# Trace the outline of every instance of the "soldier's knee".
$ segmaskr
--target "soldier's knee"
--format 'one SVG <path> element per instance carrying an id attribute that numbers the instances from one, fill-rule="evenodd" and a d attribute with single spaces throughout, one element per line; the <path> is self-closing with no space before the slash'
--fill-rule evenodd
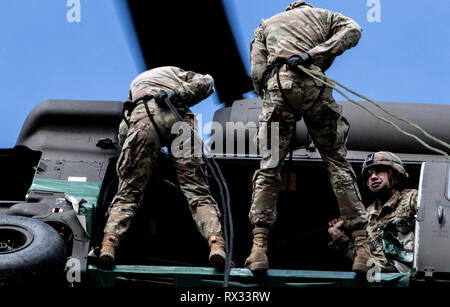
<path id="1" fill-rule="evenodd" d="M 110 215 L 134 215 L 138 209 L 139 208 L 139 204 L 137 203 L 116 203 L 111 206 L 109 211 Z"/>
<path id="2" fill-rule="evenodd" d="M 206 217 L 216 217 L 221 215 L 217 203 L 205 202 L 195 204 L 193 209 L 194 209 L 197 216 Z"/>

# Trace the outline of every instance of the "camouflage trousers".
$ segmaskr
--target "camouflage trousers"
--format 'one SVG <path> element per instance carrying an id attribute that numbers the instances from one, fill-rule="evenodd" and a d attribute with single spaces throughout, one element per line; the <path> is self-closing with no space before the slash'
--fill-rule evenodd
<path id="1" fill-rule="evenodd" d="M 279 123 L 279 152 L 274 162 L 272 151 L 263 151 L 259 169 L 254 173 L 252 202 L 249 214 L 250 221 L 254 225 L 270 227 L 275 221 L 277 214 L 276 209 L 277 197 L 280 187 L 280 170 L 289 151 L 289 147 L 296 125 L 296 121 L 303 117 L 309 133 L 321 155 L 326 166 L 333 190 L 338 202 L 341 215 L 345 225 L 349 229 L 363 228 L 367 223 L 367 215 L 356 182 L 356 177 L 352 168 L 346 159 L 346 148 L 345 144 L 349 126 L 348 122 L 341 114 L 341 106 L 334 101 L 331 88 L 325 88 L 321 98 L 317 100 L 321 88 L 314 80 L 305 78 L 304 80 L 282 80 L 283 91 L 292 107 L 286 105 L 276 84 L 268 87 L 263 99 L 263 107 L 259 118 L 260 126 L 254 140 L 257 146 L 262 140 L 266 145 L 271 136 L 271 123 Z"/>
<path id="2" fill-rule="evenodd" d="M 141 205 L 143 197 L 143 192 L 152 174 L 158 155 L 162 146 L 171 146 L 172 135 L 171 130 L 173 124 L 177 122 L 170 110 L 159 108 L 152 99 L 148 104 L 150 112 L 162 135 L 162 140 L 160 140 L 143 104 L 136 106 L 129 119 L 130 123 L 129 129 L 123 120 L 119 129 L 119 140 L 122 150 L 117 163 L 117 172 L 119 180 L 118 191 L 108 209 L 108 217 L 104 232 L 113 232 L 119 235 L 123 236 Z M 172 162 L 175 169 L 179 185 L 187 200 L 193 218 L 200 233 L 207 239 L 212 234 L 221 234 L 220 213 L 216 202 L 211 195 L 206 175 L 205 162 L 202 158 L 191 155 L 176 157 L 172 156 Z M 187 112 L 184 119 L 193 128 L 195 120 L 192 112 Z"/>

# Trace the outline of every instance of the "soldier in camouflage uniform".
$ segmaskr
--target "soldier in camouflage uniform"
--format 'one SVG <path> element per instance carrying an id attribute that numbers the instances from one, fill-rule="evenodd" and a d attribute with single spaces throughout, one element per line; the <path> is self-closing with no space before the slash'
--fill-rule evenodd
<path id="1" fill-rule="evenodd" d="M 175 67 L 160 67 L 144 72 L 136 77 L 131 83 L 128 101 L 134 102 L 134 108 L 131 113 L 126 115 L 119 128 L 119 140 L 122 150 L 117 163 L 117 172 L 119 179 L 118 191 L 113 200 L 108 210 L 108 218 L 104 231 L 104 237 L 98 263 L 108 268 L 115 260 L 115 253 L 120 240 L 126 232 L 142 201 L 144 189 L 149 180 L 156 162 L 158 153 L 163 146 L 170 148 L 173 138 L 172 126 L 178 122 L 176 118 L 159 98 L 167 97 L 173 104 L 176 100 L 180 112 L 185 113 L 184 119 L 194 129 L 194 115 L 188 108 L 208 97 L 214 90 L 213 85 L 214 81 L 210 75 L 203 75 Z M 211 195 L 205 173 L 205 162 L 202 157 L 191 153 L 187 155 L 172 155 L 172 160 L 180 187 L 187 199 L 192 216 L 200 233 L 207 239 L 211 250 L 209 258 L 212 265 L 218 267 L 223 266 L 225 261 L 224 242 L 219 218 L 220 214 L 217 204 Z M 155 97 L 148 101 L 149 94 Z"/>
<path id="2" fill-rule="evenodd" d="M 338 13 L 316 8 L 302 1 L 295 1 L 289 5 L 286 11 L 262 21 L 255 31 L 251 47 L 251 56 L 252 76 L 254 87 L 263 100 L 263 108 L 259 118 L 260 126 L 254 142 L 263 143 L 265 137 L 269 139 L 271 123 L 279 123 L 279 158 L 274 158 L 270 151 L 262 150 L 260 168 L 255 173 L 253 179 L 254 188 L 249 216 L 251 222 L 255 227 L 253 231 L 253 245 L 251 253 L 244 265 L 252 271 L 264 271 L 268 269 L 267 248 L 267 239 L 269 228 L 276 220 L 276 205 L 280 184 L 280 169 L 288 152 L 297 121 L 303 117 L 309 132 L 326 165 L 331 183 L 346 227 L 353 230 L 358 253 L 352 270 L 359 272 L 368 271 L 367 261 L 369 257 L 365 228 L 367 223 L 367 217 L 356 182 L 356 177 L 352 168 L 346 159 L 346 139 L 350 123 L 341 115 L 341 106 L 336 103 L 332 95 L 332 90 L 298 70 L 298 64 L 319 72 L 325 72 L 337 56 L 358 43 L 362 30 L 355 21 Z M 278 70 L 272 69 L 279 62 Z"/>
<path id="3" fill-rule="evenodd" d="M 381 272 L 410 272 L 413 259 L 414 233 L 415 217 L 417 210 L 417 201 L 418 191 L 414 189 L 403 189 L 402 187 L 408 175 L 400 159 L 395 155 L 389 152 L 378 152 L 368 156 L 364 164 L 362 173 L 364 181 L 370 191 L 375 197 L 375 201 L 367 208 L 368 220 L 367 230 L 371 254 L 374 260 L 373 264 L 377 265 Z M 344 252 L 351 261 L 355 256 L 355 250 L 353 242 L 341 229 L 343 222 L 340 218 L 329 222 L 329 232 L 333 240 L 328 244 L 333 249 Z"/>

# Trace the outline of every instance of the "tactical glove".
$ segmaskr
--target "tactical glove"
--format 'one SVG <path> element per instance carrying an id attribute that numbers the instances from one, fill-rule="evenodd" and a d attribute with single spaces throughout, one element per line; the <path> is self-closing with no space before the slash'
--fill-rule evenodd
<path id="1" fill-rule="evenodd" d="M 291 67 L 296 67 L 299 65 L 301 65 L 307 68 L 315 61 L 310 57 L 311 56 L 307 53 L 298 53 L 300 54 L 295 54 L 291 56 L 287 59 L 286 64 Z"/>
<path id="2" fill-rule="evenodd" d="M 163 91 L 155 95 L 154 94 L 154 98 L 157 103 L 160 107 L 167 107 L 167 106 L 164 100 L 165 99 L 169 100 L 175 107 L 179 107 L 181 103 L 181 95 L 179 91 L 177 90 L 173 90 L 169 91 Z"/>

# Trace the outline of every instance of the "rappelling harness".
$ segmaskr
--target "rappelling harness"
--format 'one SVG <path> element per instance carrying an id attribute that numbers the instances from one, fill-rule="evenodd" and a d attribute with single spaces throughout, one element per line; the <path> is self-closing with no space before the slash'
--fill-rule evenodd
<path id="1" fill-rule="evenodd" d="M 154 127 L 160 141 L 163 141 L 162 133 L 155 121 L 153 115 L 150 111 L 148 105 L 149 101 L 156 97 L 153 95 L 146 95 L 140 98 L 135 101 L 132 100 L 131 90 L 129 94 L 130 99 L 124 102 L 122 113 L 122 118 L 125 122 L 129 129 L 130 123 L 128 119 L 133 111 L 138 105 L 143 104 L 145 108 L 147 114 L 151 122 Z M 175 106 L 176 104 L 175 110 L 177 110 L 182 119 L 188 110 L 186 106 L 179 100 L 175 100 Z M 168 106 L 164 104 L 158 103 L 158 106 L 163 108 L 168 109 Z M 167 147 L 170 153 L 170 146 Z"/>
<path id="2" fill-rule="evenodd" d="M 291 67 L 286 64 L 287 59 L 278 57 L 275 62 L 267 66 L 263 74 L 263 84 L 266 85 L 268 81 L 271 77 L 273 72 L 275 72 L 276 79 L 278 87 L 285 105 L 286 105 L 294 116 L 295 122 L 296 123 L 301 119 L 301 115 L 299 111 L 295 110 L 295 109 L 288 99 L 282 87 L 279 74 L 280 68 L 285 64 L 287 68 Z M 291 172 L 290 171 L 290 167 L 292 163 L 293 153 L 294 147 L 294 143 L 296 136 L 296 124 L 295 124 L 293 128 L 293 132 L 289 144 L 289 150 L 284 157 L 281 158 L 277 166 L 277 169 L 289 152 L 289 157 L 288 162 L 286 168 L 288 169 L 286 181 L 286 189 L 289 190 Z M 318 95 L 311 105 L 305 110 L 302 112 L 307 112 L 312 109 L 321 98 L 326 86 L 323 84 Z M 297 72 L 302 72 L 298 69 L 293 67 L 293 70 Z"/>

